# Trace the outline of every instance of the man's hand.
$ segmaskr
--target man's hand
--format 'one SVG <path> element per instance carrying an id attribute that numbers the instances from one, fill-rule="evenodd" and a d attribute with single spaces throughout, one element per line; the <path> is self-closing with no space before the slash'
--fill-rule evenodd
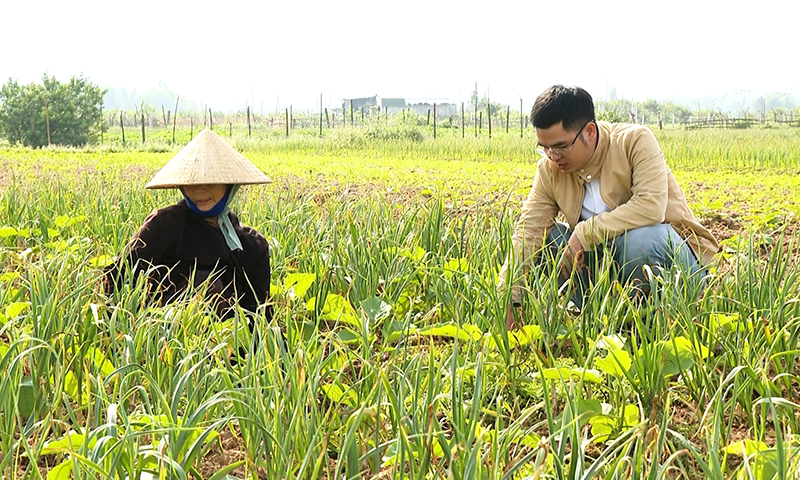
<path id="1" fill-rule="evenodd" d="M 560 267 L 562 278 L 569 278 L 571 272 L 576 268 L 579 270 L 583 269 L 585 266 L 584 250 L 576 234 L 574 232 L 570 237 L 567 245 L 562 263 Z"/>

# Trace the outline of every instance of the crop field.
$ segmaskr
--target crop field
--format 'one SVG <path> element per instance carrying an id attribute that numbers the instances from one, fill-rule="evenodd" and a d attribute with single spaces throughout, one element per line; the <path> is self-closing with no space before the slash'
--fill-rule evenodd
<path id="1" fill-rule="evenodd" d="M 240 347 L 255 344 L 243 316 L 220 322 L 198 291 L 164 308 L 148 304 L 143 282 L 128 285 L 114 297 L 105 295 L 99 285 L 102 269 L 121 251 L 150 211 L 178 201 L 178 191 L 144 191 L 144 185 L 189 139 L 189 129 L 179 129 L 177 146 L 168 144 L 173 131 L 152 132 L 144 146 L 130 132 L 124 148 L 118 131 L 106 132 L 103 144 L 83 149 L 49 148 L 37 150 L 0 146 L 0 476 L 7 479 L 360 478 L 460 479 L 583 478 L 705 478 L 788 479 L 800 476 L 800 130 L 789 128 L 687 131 L 678 128 L 654 132 L 695 213 L 722 243 L 703 291 L 681 288 L 674 271 L 654 280 L 654 293 L 642 304 L 632 304 L 623 288 L 602 268 L 581 313 L 571 308 L 550 268 L 537 268 L 530 275 L 531 294 L 523 300 L 523 327 L 510 333 L 504 328 L 509 295 L 495 289 L 514 226 L 536 170 L 532 130 L 462 138 L 460 129 L 442 129 L 435 140 L 427 128 L 389 123 L 357 129 L 256 134 L 237 131 L 229 141 L 274 180 L 270 185 L 243 187 L 233 207 L 243 224 L 254 226 L 270 241 L 274 319 L 257 316 L 255 348 L 244 356 Z"/>

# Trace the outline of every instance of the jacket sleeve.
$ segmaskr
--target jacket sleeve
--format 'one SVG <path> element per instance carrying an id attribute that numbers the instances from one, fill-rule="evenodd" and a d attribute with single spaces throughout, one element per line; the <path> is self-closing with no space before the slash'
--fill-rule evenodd
<path id="1" fill-rule="evenodd" d="M 639 133 L 631 138 L 625 148 L 631 170 L 631 199 L 608 212 L 602 213 L 577 224 L 574 230 L 584 249 L 590 249 L 596 245 L 616 237 L 633 228 L 664 223 L 668 201 L 668 168 L 655 136 L 647 129 L 641 129 Z"/>
<path id="2" fill-rule="evenodd" d="M 265 237 L 251 227 L 243 226 L 239 234 L 243 249 L 232 253 L 236 266 L 236 289 L 238 293 L 240 305 L 247 310 L 255 312 L 259 306 L 265 303 L 269 297 L 270 273 L 269 247 Z M 268 320 L 271 316 L 271 306 L 267 306 Z"/>
<path id="3" fill-rule="evenodd" d="M 155 211 L 150 214 L 123 251 L 112 264 L 104 269 L 104 285 L 107 293 L 111 293 L 125 282 L 128 275 L 132 270 L 134 276 L 147 273 L 149 283 L 153 286 L 159 285 L 168 275 L 168 268 L 162 265 L 164 254 L 174 241 L 174 236 L 175 222 L 170 221 L 170 215 L 160 211 Z"/>
<path id="4" fill-rule="evenodd" d="M 544 244 L 546 233 L 554 224 L 559 209 L 552 191 L 552 187 L 543 169 L 548 168 L 547 159 L 540 160 L 531 191 L 523 204 L 522 210 L 512 238 L 512 249 L 500 271 L 498 289 L 503 290 L 507 283 L 512 285 L 512 299 L 515 303 L 520 301 L 522 292 L 517 284 L 520 271 L 519 267 L 522 262 L 522 272 L 526 271 L 529 267 L 531 257 L 539 252 Z"/>

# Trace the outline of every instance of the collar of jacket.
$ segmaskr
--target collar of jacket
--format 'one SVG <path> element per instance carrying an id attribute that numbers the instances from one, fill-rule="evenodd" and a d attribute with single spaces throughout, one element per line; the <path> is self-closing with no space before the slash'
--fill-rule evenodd
<path id="1" fill-rule="evenodd" d="M 582 169 L 573 173 L 582 183 L 589 182 L 596 178 L 601 169 L 606 158 L 610 143 L 610 134 L 609 123 L 602 121 L 596 121 L 597 126 L 598 138 L 596 149 L 586 166 Z"/>

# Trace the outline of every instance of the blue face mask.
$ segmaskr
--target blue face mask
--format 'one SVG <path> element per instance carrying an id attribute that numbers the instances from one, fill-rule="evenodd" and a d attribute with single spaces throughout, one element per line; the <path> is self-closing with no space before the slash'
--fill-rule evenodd
<path id="1" fill-rule="evenodd" d="M 203 218 L 210 218 L 219 216 L 227 206 L 233 186 L 234 185 L 228 185 L 224 196 L 208 211 L 201 211 L 191 200 L 186 194 L 183 187 L 179 187 L 189 209 L 194 213 Z"/>
<path id="2" fill-rule="evenodd" d="M 188 197 L 185 193 L 183 187 L 179 187 L 183 194 L 188 208 L 194 213 L 203 218 L 218 217 L 219 227 L 230 250 L 243 250 L 241 242 L 237 235 L 228 215 L 229 210 L 228 205 L 238 191 L 239 185 L 228 185 L 226 192 L 222 199 L 211 209 L 205 212 L 201 211 L 197 207 Z"/>

